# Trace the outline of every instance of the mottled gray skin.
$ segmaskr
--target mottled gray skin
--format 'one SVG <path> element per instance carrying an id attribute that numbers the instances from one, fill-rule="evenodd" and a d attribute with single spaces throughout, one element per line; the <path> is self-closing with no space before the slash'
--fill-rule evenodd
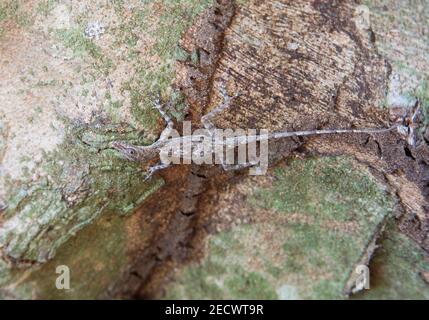
<path id="1" fill-rule="evenodd" d="M 219 150 L 223 150 L 223 147 L 230 148 L 234 148 L 241 145 L 265 139 L 276 139 L 292 137 L 319 135 L 334 134 L 362 133 L 371 134 L 384 133 L 399 128 L 395 125 L 386 129 L 359 129 L 320 130 L 308 131 L 282 132 L 271 133 L 265 136 L 261 135 L 246 135 L 233 137 L 222 140 L 218 140 L 209 135 L 197 135 L 187 136 L 165 140 L 160 140 L 149 146 L 137 146 L 119 141 L 112 142 L 112 147 L 120 153 L 126 160 L 137 162 L 148 163 L 158 158 L 160 153 L 163 148 L 173 150 L 175 156 L 179 156 L 185 159 L 189 160 L 198 152 L 204 150 L 210 150 L 214 155 Z M 186 152 L 181 145 L 191 145 L 189 149 L 192 153 Z"/>
<path id="2" fill-rule="evenodd" d="M 208 151 L 218 159 L 225 170 L 231 170 L 240 169 L 254 165 L 254 163 L 249 163 L 234 165 L 224 164 L 224 152 L 225 148 L 230 149 L 235 148 L 241 145 L 264 140 L 298 137 L 321 135 L 344 134 L 377 134 L 389 132 L 395 130 L 406 139 L 411 146 L 415 145 L 416 137 L 415 130 L 421 111 L 418 106 L 411 110 L 402 110 L 400 115 L 396 112 L 391 114 L 391 121 L 393 124 L 390 128 L 372 129 L 334 129 L 290 132 L 286 131 L 282 132 L 269 133 L 265 135 L 241 135 L 217 139 L 216 126 L 210 121 L 215 115 L 228 108 L 232 99 L 236 98 L 238 95 L 232 97 L 228 96 L 224 87 L 221 92 L 224 98 L 224 102 L 206 115 L 201 118 L 201 122 L 205 129 L 203 134 L 197 134 L 189 136 L 177 137 L 170 138 L 174 126 L 172 120 L 163 109 L 158 99 L 155 106 L 165 120 L 167 124 L 158 141 L 148 146 L 135 146 L 124 142 L 118 141 L 112 142 L 112 147 L 118 151 L 125 159 L 146 164 L 152 163 L 158 160 L 158 164 L 149 168 L 146 179 L 150 178 L 153 173 L 169 166 L 165 164 L 160 163 L 160 153 L 168 151 L 173 157 L 179 157 L 184 160 L 192 161 L 195 156 Z"/>
<path id="3" fill-rule="evenodd" d="M 112 143 L 112 147 L 116 150 L 126 159 L 130 161 L 144 163 L 148 163 L 155 159 L 159 156 L 159 147 L 155 145 L 145 146 L 136 146 L 120 141 L 116 141 Z"/>
<path id="4" fill-rule="evenodd" d="M 225 170 L 232 170 L 245 168 L 256 164 L 253 163 L 247 163 L 235 165 L 224 164 L 224 159 L 225 149 L 232 149 L 242 145 L 258 141 L 292 137 L 334 134 L 348 134 L 352 133 L 359 134 L 370 134 L 385 133 L 400 128 L 398 124 L 386 129 L 362 129 L 358 130 L 354 129 L 326 130 L 303 131 L 287 132 L 278 132 L 265 135 L 245 135 L 222 139 L 216 139 L 214 135 L 195 135 L 159 140 L 153 144 L 148 146 L 135 146 L 124 142 L 116 141 L 112 143 L 112 147 L 116 149 L 126 160 L 147 164 L 159 161 L 161 152 L 169 152 L 171 156 L 185 160 L 190 162 L 201 154 L 208 152 L 215 156 L 215 159 L 219 159 L 222 166 Z M 146 179 L 150 178 L 153 173 L 170 165 L 159 163 L 149 168 Z"/>

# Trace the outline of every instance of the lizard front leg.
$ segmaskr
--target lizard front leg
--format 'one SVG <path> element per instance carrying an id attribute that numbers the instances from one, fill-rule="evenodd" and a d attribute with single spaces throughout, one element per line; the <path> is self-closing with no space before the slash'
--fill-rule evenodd
<path id="1" fill-rule="evenodd" d="M 153 163 L 154 160 L 159 159 L 160 149 L 160 143 L 162 146 L 162 142 L 168 139 L 174 127 L 174 123 L 165 111 L 162 105 L 158 96 L 155 101 L 154 108 L 156 108 L 159 112 L 167 124 L 166 128 L 165 128 L 160 137 L 156 142 L 149 146 L 135 146 L 123 141 L 114 141 L 111 143 L 111 147 L 116 150 L 125 158 L 130 161 L 142 163 L 147 164 Z M 161 163 L 157 163 L 159 164 L 150 167 L 147 171 L 144 179 L 145 181 L 151 178 L 154 173 L 169 166 Z"/>
<path id="2" fill-rule="evenodd" d="M 144 180 L 145 181 L 149 180 L 157 171 L 165 169 L 169 167 L 171 165 L 169 164 L 164 164 L 160 162 L 159 163 L 153 166 L 149 167 L 147 171 L 146 172 Z"/>

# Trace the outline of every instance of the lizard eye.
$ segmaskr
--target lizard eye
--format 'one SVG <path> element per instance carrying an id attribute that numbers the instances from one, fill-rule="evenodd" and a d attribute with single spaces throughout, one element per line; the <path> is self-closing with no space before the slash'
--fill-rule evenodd
<path id="1" fill-rule="evenodd" d="M 136 151 L 134 149 L 130 149 L 129 151 L 130 155 L 134 155 L 132 156 L 136 155 Z"/>

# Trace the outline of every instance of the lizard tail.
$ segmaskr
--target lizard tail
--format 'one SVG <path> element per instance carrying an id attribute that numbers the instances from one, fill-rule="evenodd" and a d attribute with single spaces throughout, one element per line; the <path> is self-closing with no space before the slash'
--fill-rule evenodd
<path id="1" fill-rule="evenodd" d="M 270 133 L 268 136 L 269 139 L 276 139 L 289 137 L 308 136 L 317 135 L 334 134 L 361 133 L 373 134 L 378 133 L 383 133 L 391 131 L 397 128 L 397 125 L 388 128 L 378 129 L 335 129 L 337 130 L 332 129 L 320 130 L 304 131 L 284 132 L 280 132 Z"/>

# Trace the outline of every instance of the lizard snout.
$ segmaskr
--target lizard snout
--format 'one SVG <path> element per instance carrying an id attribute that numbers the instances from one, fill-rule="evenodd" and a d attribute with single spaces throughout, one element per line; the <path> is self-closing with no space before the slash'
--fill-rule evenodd
<path id="1" fill-rule="evenodd" d="M 130 148 L 132 148 L 132 146 L 125 142 L 119 141 L 115 141 L 111 143 L 111 147 L 116 150 L 122 152 L 126 151 Z"/>
<path id="2" fill-rule="evenodd" d="M 111 143 L 111 147 L 117 151 L 125 158 L 131 161 L 137 161 L 139 157 L 139 152 L 137 148 L 127 143 L 119 141 L 115 141 Z"/>
<path id="3" fill-rule="evenodd" d="M 129 145 L 124 142 L 119 141 L 115 141 L 111 143 L 111 148 L 115 149 L 117 151 L 123 155 L 126 155 L 128 148 L 129 150 Z"/>
<path id="4" fill-rule="evenodd" d="M 118 141 L 115 141 L 110 144 L 111 148 L 115 149 L 115 150 L 120 152 L 125 150 L 125 147 L 123 143 Z"/>

